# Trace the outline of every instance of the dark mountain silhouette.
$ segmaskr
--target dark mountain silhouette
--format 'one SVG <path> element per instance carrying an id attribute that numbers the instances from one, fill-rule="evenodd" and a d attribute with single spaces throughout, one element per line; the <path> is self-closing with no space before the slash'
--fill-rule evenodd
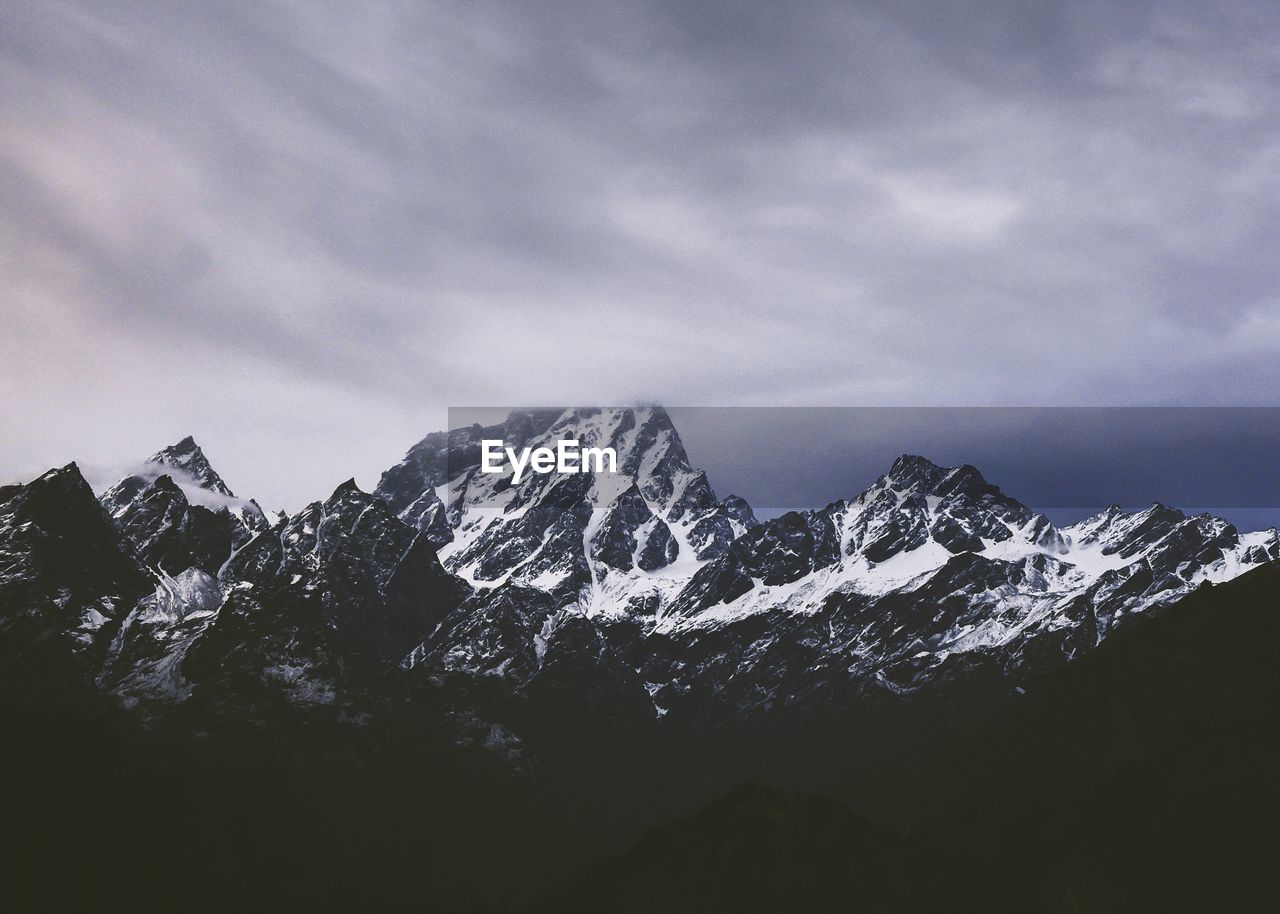
<path id="1" fill-rule="evenodd" d="M 192 439 L 184 439 L 96 498 L 74 464 L 0 491 L 0 701 L 10 802 L 5 880 L 16 910 L 124 907 L 480 910 L 543 899 L 569 909 L 828 910 L 1094 910 L 1266 908 L 1265 831 L 1275 814 L 1272 779 L 1280 538 L 1160 505 L 1128 513 L 1115 508 L 1061 529 L 966 466 L 947 468 L 907 454 L 863 494 L 759 523 L 741 498 L 720 498 L 689 460 L 666 412 L 655 409 L 515 413 L 505 423 L 428 436 L 368 494 L 351 481 L 288 517 L 236 497 Z M 618 450 L 617 474 L 508 476 L 479 473 L 479 440 L 492 436 L 522 447 L 565 437 Z"/>

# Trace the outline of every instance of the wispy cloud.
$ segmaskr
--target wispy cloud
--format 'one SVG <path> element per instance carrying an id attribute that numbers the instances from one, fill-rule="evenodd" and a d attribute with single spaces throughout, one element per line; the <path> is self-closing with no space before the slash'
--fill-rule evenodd
<path id="1" fill-rule="evenodd" d="M 226 495 L 203 487 L 198 479 L 182 468 L 149 461 L 143 461 L 126 464 L 109 465 L 89 464 L 80 467 L 82 474 L 96 494 L 100 496 L 117 483 L 128 476 L 136 476 L 148 481 L 153 481 L 161 476 L 168 476 L 179 488 L 190 503 L 215 510 L 248 508 L 250 499 Z"/>

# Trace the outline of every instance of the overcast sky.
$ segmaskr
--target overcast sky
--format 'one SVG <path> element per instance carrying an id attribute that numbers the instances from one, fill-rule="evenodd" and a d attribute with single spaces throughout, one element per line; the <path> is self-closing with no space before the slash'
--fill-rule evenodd
<path id="1" fill-rule="evenodd" d="M 367 487 L 453 405 L 519 403 L 809 404 L 1277 404 L 1280 377 L 1280 3 L 1215 2 L 698 3 L 140 3 L 8 0 L 0 22 L 0 480 L 24 479 L 72 459 L 103 472 L 194 433 L 234 490 L 294 509 L 352 474 Z"/>

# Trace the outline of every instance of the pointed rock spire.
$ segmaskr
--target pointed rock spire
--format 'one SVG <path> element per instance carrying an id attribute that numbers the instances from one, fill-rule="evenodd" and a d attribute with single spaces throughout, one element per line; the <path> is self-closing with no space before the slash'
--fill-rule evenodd
<path id="1" fill-rule="evenodd" d="M 159 451 L 148 459 L 148 463 L 160 464 L 175 469 L 188 476 L 203 488 L 230 497 L 235 497 L 220 475 L 214 470 L 201 448 L 194 440 L 192 436 L 187 436 L 177 443 Z"/>

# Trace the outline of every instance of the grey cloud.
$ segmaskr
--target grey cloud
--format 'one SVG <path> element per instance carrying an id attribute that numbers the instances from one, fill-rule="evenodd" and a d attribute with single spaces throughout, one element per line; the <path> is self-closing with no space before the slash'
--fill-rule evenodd
<path id="1" fill-rule="evenodd" d="M 309 449 L 316 457 L 279 496 L 243 482 L 246 493 L 298 504 L 345 476 L 351 448 L 320 448 L 336 403 L 407 426 L 404 446 L 451 402 L 892 403 L 1272 403 L 1280 372 L 1274 244 L 1280 207 L 1280 10 L 1268 2 L 905 2 L 380 3 L 77 2 L 14 3 L 0 38 L 0 248 L 0 306 L 22 336 L 1 350 L 6 438 L 0 466 L 20 467 L 79 438 L 123 462 L 131 443 L 119 427 L 120 398 L 149 358 L 164 367 L 163 428 L 199 436 L 215 413 L 255 429 L 256 441 L 218 447 L 243 464 Z M 54 429 L 43 406 L 52 360 L 66 364 L 66 414 Z M 285 422 L 272 390 L 299 397 Z M 362 466 L 393 459 L 379 439 Z"/>

